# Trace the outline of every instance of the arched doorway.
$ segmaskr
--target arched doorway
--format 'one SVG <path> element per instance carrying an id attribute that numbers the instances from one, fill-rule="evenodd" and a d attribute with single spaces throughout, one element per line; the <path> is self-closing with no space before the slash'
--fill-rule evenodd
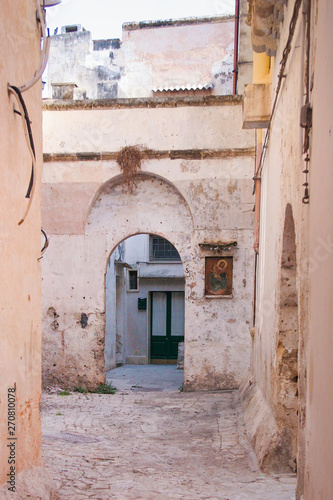
<path id="1" fill-rule="evenodd" d="M 118 333 L 118 350 L 117 346 L 117 337 L 108 336 L 109 327 L 106 328 L 106 311 L 109 307 L 106 303 L 106 282 L 110 258 L 120 243 L 135 235 L 148 238 L 150 234 L 165 239 L 176 248 L 180 256 L 184 287 L 180 289 L 170 289 L 166 291 L 184 291 L 184 300 L 185 316 L 188 317 L 192 303 L 191 299 L 193 276 L 196 271 L 194 255 L 197 250 L 194 239 L 194 226 L 192 214 L 186 200 L 175 186 L 161 177 L 142 172 L 137 178 L 136 189 L 131 193 L 126 192 L 123 188 L 120 176 L 114 178 L 103 185 L 94 198 L 87 219 L 85 233 L 85 241 L 93 260 L 89 274 L 90 287 L 94 290 L 94 301 L 101 312 L 99 324 L 99 331 L 102 337 L 95 350 L 94 359 L 98 359 L 98 376 L 105 378 L 105 372 L 122 362 L 135 362 L 148 363 L 151 359 L 151 353 L 140 349 L 143 346 L 132 344 L 130 353 L 128 343 L 121 345 L 121 339 Z M 138 309 L 138 300 L 141 296 L 142 287 L 140 283 L 139 292 L 126 292 L 126 297 L 136 304 L 136 313 L 140 315 L 140 322 L 146 313 Z M 115 331 L 115 317 L 108 317 L 112 324 L 111 331 Z M 130 279 L 136 279 L 127 271 L 121 271 Z M 135 317 L 127 316 L 128 324 L 133 323 Z M 114 286 L 113 301 L 117 301 L 116 286 Z M 187 367 L 185 358 L 184 367 L 186 376 Z M 186 320 L 185 329 L 190 324 Z M 189 339 L 185 331 L 184 338 Z M 147 300 L 147 309 L 150 301 Z M 128 359 L 132 356 L 137 359 Z"/>
<path id="2" fill-rule="evenodd" d="M 152 363 L 157 364 L 177 364 L 179 345 L 184 342 L 184 300 L 185 282 L 183 267 L 180 256 L 173 244 L 164 237 L 154 234 L 137 234 L 123 240 L 112 253 L 108 262 L 105 282 L 106 306 L 105 341 L 105 367 L 106 371 L 118 366 L 129 364 L 143 365 Z"/>
<path id="3" fill-rule="evenodd" d="M 298 375 L 299 371 L 298 360 L 299 338 L 298 312 L 297 272 L 295 226 L 291 204 L 286 205 L 282 248 L 279 305 L 278 330 L 276 352 L 275 381 L 275 409 L 277 422 L 280 435 L 281 463 L 295 471 L 297 470 L 298 430 Z"/>

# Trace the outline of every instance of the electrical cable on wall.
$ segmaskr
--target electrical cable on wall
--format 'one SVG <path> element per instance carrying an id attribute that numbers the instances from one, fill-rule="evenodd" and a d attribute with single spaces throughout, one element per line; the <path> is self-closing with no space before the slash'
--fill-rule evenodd
<path id="1" fill-rule="evenodd" d="M 49 242 L 47 234 L 43 228 L 41 228 L 41 232 L 43 235 L 45 239 L 44 244 L 41 250 L 41 255 L 39 259 L 37 260 L 40 260 L 43 256 L 43 255 L 48 247 L 49 246 Z"/>
<path id="2" fill-rule="evenodd" d="M 37 0 L 37 6 L 36 19 L 40 24 L 41 36 L 43 43 L 40 63 L 33 77 L 25 84 L 19 87 L 8 84 L 7 86 L 9 94 L 13 95 L 16 101 L 19 111 L 14 109 L 14 112 L 18 113 L 22 118 L 23 129 L 32 162 L 32 166 L 30 179 L 28 189 L 25 197 L 29 199 L 27 207 L 22 217 L 18 223 L 19 226 L 24 222 L 30 210 L 34 196 L 35 188 L 36 157 L 31 124 L 26 104 L 22 96 L 22 93 L 28 90 L 39 81 L 45 69 L 48 59 L 50 47 L 50 35 L 46 36 L 45 8 L 41 7 L 40 0 Z M 44 0 L 43 1 L 43 6 L 45 5 Z"/>
<path id="3" fill-rule="evenodd" d="M 18 223 L 20 226 L 24 221 L 26 217 L 29 212 L 33 199 L 35 190 L 35 183 L 36 159 L 35 150 L 32 132 L 31 128 L 31 124 L 26 106 L 24 100 L 20 91 L 17 87 L 8 85 L 8 92 L 14 96 L 19 109 L 20 116 L 21 114 L 24 133 L 26 139 L 27 145 L 32 161 L 32 166 L 30 179 L 28 189 L 25 197 L 29 199 L 28 205 L 22 218 Z"/>
<path id="4" fill-rule="evenodd" d="M 306 20 L 307 24 L 306 37 L 306 64 L 305 69 L 306 91 L 306 97 L 305 104 L 301 110 L 301 127 L 305 129 L 304 137 L 303 152 L 305 156 L 304 160 L 305 164 L 305 168 L 302 173 L 305 174 L 305 181 L 303 185 L 304 189 L 304 195 L 302 199 L 303 204 L 308 205 L 310 200 L 309 189 L 309 170 L 310 158 L 309 154 L 310 144 L 310 133 L 312 126 L 312 109 L 310 103 L 310 58 L 311 36 L 311 0 L 307 0 L 306 11 Z"/>
<path id="5" fill-rule="evenodd" d="M 45 10 L 41 8 L 40 1 L 41 0 L 37 0 L 37 20 L 41 25 L 41 36 L 43 40 L 43 44 L 41 58 L 40 63 L 32 79 L 31 79 L 25 84 L 19 87 L 19 90 L 23 93 L 29 89 L 39 81 L 44 71 L 47 64 L 49 54 L 50 46 L 50 36 L 46 36 L 46 31 L 47 31 L 45 19 Z"/>

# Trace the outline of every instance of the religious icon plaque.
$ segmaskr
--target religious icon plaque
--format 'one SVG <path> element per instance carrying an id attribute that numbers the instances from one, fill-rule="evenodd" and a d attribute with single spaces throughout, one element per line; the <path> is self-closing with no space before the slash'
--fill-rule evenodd
<path id="1" fill-rule="evenodd" d="M 232 297 L 233 273 L 233 257 L 221 257 L 223 256 L 215 257 L 205 257 L 205 295 L 212 297 Z"/>

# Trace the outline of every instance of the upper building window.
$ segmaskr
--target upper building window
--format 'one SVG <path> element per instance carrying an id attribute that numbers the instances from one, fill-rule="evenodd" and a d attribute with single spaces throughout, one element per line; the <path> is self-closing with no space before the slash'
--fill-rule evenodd
<path id="1" fill-rule="evenodd" d="M 174 246 L 170 242 L 164 238 L 157 236 L 150 236 L 150 260 L 172 260 L 181 261 L 180 256 L 178 252 Z"/>
<path id="2" fill-rule="evenodd" d="M 83 29 L 82 31 L 82 26 L 79 24 L 75 24 L 77 25 L 70 25 L 62 26 L 61 29 L 61 34 L 77 32 L 86 31 Z"/>
<path id="3" fill-rule="evenodd" d="M 132 270 L 127 269 L 127 279 L 128 277 L 127 284 L 127 291 L 139 291 L 139 283 L 138 272 L 139 271 L 130 269 Z"/>

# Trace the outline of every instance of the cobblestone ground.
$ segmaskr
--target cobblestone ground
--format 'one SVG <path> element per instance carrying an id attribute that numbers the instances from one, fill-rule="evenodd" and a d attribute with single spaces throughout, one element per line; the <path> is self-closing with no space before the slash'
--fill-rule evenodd
<path id="1" fill-rule="evenodd" d="M 106 372 L 106 378 L 108 383 L 120 390 L 128 390 L 133 387 L 151 390 L 169 392 L 179 392 L 179 388 L 183 385 L 184 377 L 184 370 L 177 370 L 176 365 L 153 365 L 125 365 L 115 369 Z"/>
<path id="2" fill-rule="evenodd" d="M 294 499 L 296 479 L 293 475 L 271 476 L 262 473 L 258 468 L 254 453 L 245 436 L 242 415 L 237 398 L 237 392 L 193 393 L 123 391 L 114 395 L 74 394 L 67 396 L 44 394 L 42 400 L 43 451 L 44 462 L 59 488 L 60 499 L 81 500 L 86 499 L 103 500 L 114 499 L 175 500 L 179 499 L 280 500 Z"/>

